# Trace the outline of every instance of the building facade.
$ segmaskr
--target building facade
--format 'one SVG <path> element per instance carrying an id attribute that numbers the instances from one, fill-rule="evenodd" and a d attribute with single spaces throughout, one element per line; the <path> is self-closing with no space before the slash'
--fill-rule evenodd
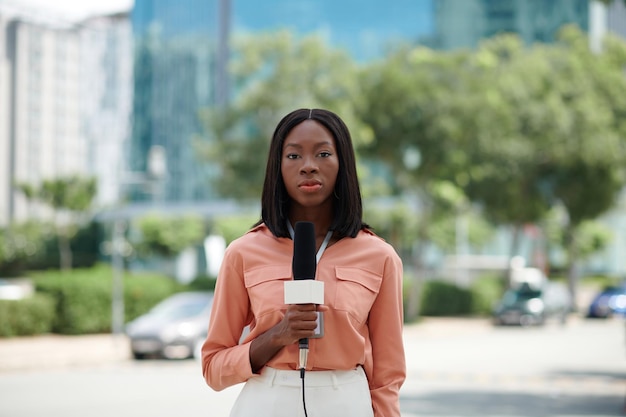
<path id="1" fill-rule="evenodd" d="M 575 24 L 584 31 L 588 31 L 589 25 L 589 0 L 435 0 L 436 33 L 433 45 L 436 49 L 450 50 L 462 48 L 475 48 L 484 39 L 503 33 L 515 33 L 527 44 L 538 42 L 553 42 L 562 26 L 566 24 Z"/>
<path id="2" fill-rule="evenodd" d="M 152 146 L 159 145 L 165 148 L 167 157 L 168 177 L 163 198 L 169 201 L 194 201 L 218 198 L 211 188 L 211 178 L 217 174 L 206 162 L 198 158 L 194 151 L 193 139 L 204 133 L 198 115 L 199 109 L 221 105 L 229 90 L 224 74 L 228 58 L 227 41 L 237 35 L 289 29 L 300 35 L 319 33 L 334 47 L 345 48 L 357 59 L 364 60 L 381 57 L 389 45 L 397 41 L 416 40 L 432 33 L 432 0 L 397 0 L 385 3 L 370 1 L 347 0 L 340 2 L 325 0 L 271 0 L 260 2 L 245 0 L 180 0 L 135 0 L 132 17 L 135 40 L 134 121 L 129 165 L 133 171 L 145 171 L 147 150 Z M 133 195 L 136 199 L 151 198 L 138 190 Z"/>
<path id="3" fill-rule="evenodd" d="M 98 192 L 94 205 L 98 207 L 109 207 L 117 204 L 124 195 L 124 184 L 126 167 L 126 156 L 129 149 L 132 115 L 132 81 L 133 77 L 132 48 L 132 30 L 128 11 L 114 14 L 94 17 L 80 22 L 81 74 L 81 118 L 82 130 L 87 143 L 87 164 L 89 173 L 97 178 Z"/>
<path id="4" fill-rule="evenodd" d="M 68 22 L 23 9 L 7 11 L 0 8 L 0 159 L 0 226 L 33 218 L 46 218 L 52 214 L 48 207 L 26 199 L 15 185 L 23 183 L 38 186 L 42 181 L 71 175 L 96 176 L 100 190 L 96 204 L 103 205 L 115 203 L 119 198 L 118 161 L 121 157 L 123 141 L 128 138 L 132 70 L 130 56 L 131 33 L 128 16 L 118 15 L 91 19 L 85 23 Z"/>
<path id="5" fill-rule="evenodd" d="M 212 196 L 209 184 L 210 169 L 195 154 L 194 139 L 203 132 L 199 117 L 200 109 L 212 106 L 215 101 L 214 86 L 217 44 L 217 1 L 185 0 L 176 2 L 161 0 L 138 0 L 135 4 L 132 14 L 134 40 L 133 121 L 128 166 L 132 172 L 147 172 L 147 152 L 154 146 L 161 146 L 165 151 L 167 163 L 167 177 L 161 197 L 168 201 L 191 201 L 206 200 Z M 138 200 L 154 198 L 139 185 L 130 189 L 132 198 Z"/>
<path id="6" fill-rule="evenodd" d="M 78 33 L 74 29 L 57 27 L 21 19 L 14 19 L 5 24 L 6 51 L 5 75 L 9 88 L 3 92 L 3 101 L 9 101 L 8 110 L 3 117 L 8 121 L 3 138 L 3 146 L 9 157 L 9 163 L 3 170 L 3 222 L 18 221 L 45 215 L 46 208 L 34 203 L 29 203 L 13 185 L 17 183 L 39 184 L 43 180 L 73 173 L 83 173 L 87 172 L 86 143 L 81 133 L 80 112 L 80 91 L 78 82 L 80 45 Z"/>

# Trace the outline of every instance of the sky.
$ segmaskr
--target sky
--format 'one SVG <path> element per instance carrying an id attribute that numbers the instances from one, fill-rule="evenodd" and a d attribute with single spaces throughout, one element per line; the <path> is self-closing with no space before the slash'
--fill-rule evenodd
<path id="1" fill-rule="evenodd" d="M 25 7 L 26 8 L 33 8 L 39 12 L 48 12 L 52 14 L 56 17 L 61 17 L 70 20 L 79 20 L 92 15 L 111 13 L 130 9 L 134 3 L 134 0 L 0 0 L 0 5 L 4 4 L 10 7 L 17 8 Z"/>

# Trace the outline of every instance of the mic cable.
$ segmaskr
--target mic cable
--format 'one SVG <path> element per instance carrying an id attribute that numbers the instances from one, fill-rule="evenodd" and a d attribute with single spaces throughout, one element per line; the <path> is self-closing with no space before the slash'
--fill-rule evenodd
<path id="1" fill-rule="evenodd" d="M 302 381 L 302 398 L 304 413 L 305 417 L 309 417 L 308 416 L 306 405 L 305 390 L 305 374 L 306 370 L 305 370 L 307 362 L 309 346 L 308 345 L 308 339 L 299 339 L 299 353 L 300 377 Z"/>

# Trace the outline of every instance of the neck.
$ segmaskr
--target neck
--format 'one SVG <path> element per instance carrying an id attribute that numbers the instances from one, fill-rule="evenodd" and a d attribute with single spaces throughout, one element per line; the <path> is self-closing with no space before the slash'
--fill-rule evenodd
<path id="1" fill-rule="evenodd" d="M 318 208 L 314 210 L 294 210 L 290 211 L 289 220 L 293 228 L 297 222 L 302 221 L 312 222 L 314 224 L 315 234 L 319 244 L 325 237 L 332 223 L 332 218 L 331 211 L 321 210 Z"/>

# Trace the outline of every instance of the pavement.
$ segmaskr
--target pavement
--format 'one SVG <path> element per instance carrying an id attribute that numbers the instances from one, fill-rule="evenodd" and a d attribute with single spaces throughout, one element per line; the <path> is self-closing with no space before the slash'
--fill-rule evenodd
<path id="1" fill-rule="evenodd" d="M 64 335 L 48 335 L 10 338 L 0 339 L 0 373 L 21 371 L 105 365 L 116 362 L 131 360 L 129 341 L 125 335 L 97 334 L 93 335 L 68 336 Z M 490 328 L 489 320 L 480 318 L 425 318 L 417 324 L 409 324 L 405 326 L 405 338 L 423 337 L 431 337 L 436 338 L 452 332 L 474 332 Z"/>
<path id="2" fill-rule="evenodd" d="M 125 335 L 99 334 L 95 335 L 66 336 L 62 335 L 48 335 L 0 339 L 0 373 L 6 372 L 49 369 L 69 367 L 96 366 L 130 359 L 130 349 L 128 340 Z"/>

